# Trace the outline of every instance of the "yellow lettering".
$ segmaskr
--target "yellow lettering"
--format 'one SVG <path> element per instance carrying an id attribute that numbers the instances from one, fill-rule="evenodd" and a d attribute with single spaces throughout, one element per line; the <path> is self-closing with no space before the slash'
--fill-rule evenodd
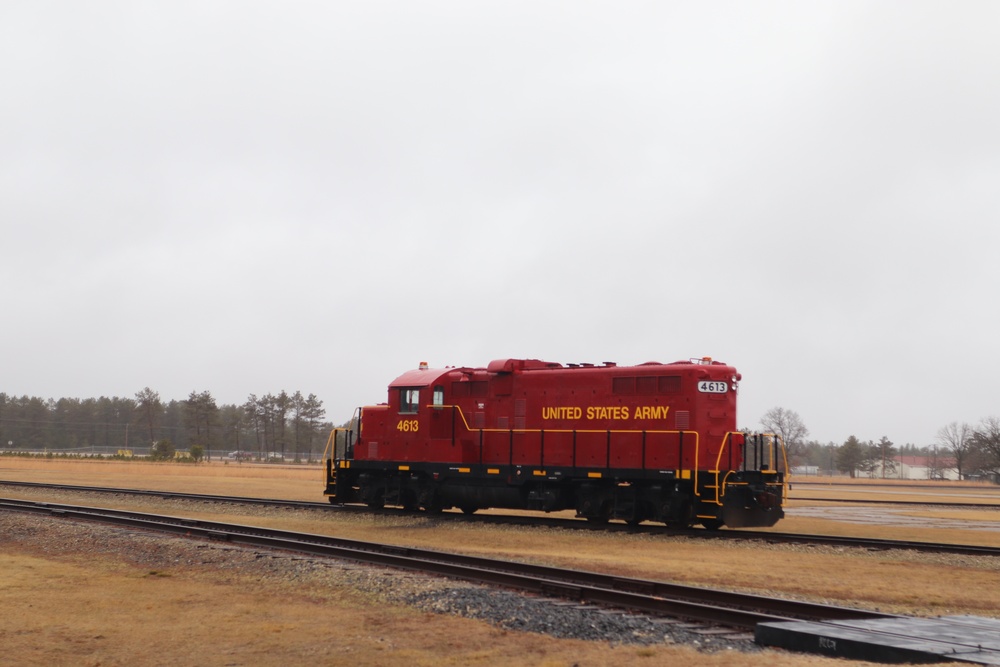
<path id="1" fill-rule="evenodd" d="M 637 419 L 666 419 L 669 410 L 669 406 L 658 406 L 640 406 L 636 408 L 635 417 Z"/>
<path id="2" fill-rule="evenodd" d="M 628 406 L 589 406 L 585 408 L 574 406 L 547 406 L 542 408 L 541 414 L 542 420 L 577 420 L 584 418 L 589 421 L 610 420 L 624 421 L 633 418 L 632 409 Z M 663 406 L 640 406 L 635 408 L 634 419 L 648 419 L 665 417 L 667 408 Z"/>
<path id="3" fill-rule="evenodd" d="M 586 410 L 586 418 L 589 420 L 628 420 L 630 417 L 630 408 L 626 406 L 589 406 Z"/>
<path id="4" fill-rule="evenodd" d="M 551 407 L 542 407 L 542 419 L 580 419 L 582 412 L 581 407 L 570 406 L 555 406 Z"/>

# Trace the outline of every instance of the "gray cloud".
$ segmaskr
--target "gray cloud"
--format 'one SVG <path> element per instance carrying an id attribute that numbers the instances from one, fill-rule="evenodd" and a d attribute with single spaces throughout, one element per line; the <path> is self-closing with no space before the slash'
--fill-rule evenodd
<path id="1" fill-rule="evenodd" d="M 0 215 L 4 304 L 2 392 L 48 396 L 130 395 L 148 385 L 169 399 L 207 388 L 223 403 L 282 388 L 316 393 L 339 422 L 358 404 L 380 401 L 389 379 L 420 362 L 477 366 L 505 356 L 628 363 L 713 355 L 744 371 L 741 423 L 751 426 L 774 405 L 798 411 L 816 439 L 841 441 L 849 435 L 927 445 L 943 424 L 998 414 L 991 378 L 999 371 L 994 300 L 1000 93 L 993 82 L 1000 54 L 993 31 L 1000 11 L 991 3 L 662 4 L 560 3 L 127 3 L 13 2 L 0 7 Z"/>

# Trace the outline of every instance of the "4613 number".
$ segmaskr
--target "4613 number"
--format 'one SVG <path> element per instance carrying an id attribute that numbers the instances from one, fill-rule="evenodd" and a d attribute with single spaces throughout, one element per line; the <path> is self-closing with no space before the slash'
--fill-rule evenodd
<path id="1" fill-rule="evenodd" d="M 403 432 L 416 432 L 419 427 L 419 420 L 400 420 L 397 425 L 397 430 Z"/>

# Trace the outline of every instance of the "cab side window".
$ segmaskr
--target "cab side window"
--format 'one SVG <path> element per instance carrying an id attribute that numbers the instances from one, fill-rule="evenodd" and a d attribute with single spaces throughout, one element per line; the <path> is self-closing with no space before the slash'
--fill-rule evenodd
<path id="1" fill-rule="evenodd" d="M 435 406 L 444 406 L 444 387 L 440 385 L 434 387 L 432 404 Z"/>
<path id="2" fill-rule="evenodd" d="M 419 404 L 419 398 L 420 388 L 402 388 L 400 391 L 400 408 L 399 412 L 402 414 L 413 414 L 418 412 Z"/>

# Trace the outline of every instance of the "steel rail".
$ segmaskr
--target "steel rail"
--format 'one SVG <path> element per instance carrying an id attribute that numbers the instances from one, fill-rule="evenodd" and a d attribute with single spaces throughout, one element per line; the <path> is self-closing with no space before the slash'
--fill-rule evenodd
<path id="1" fill-rule="evenodd" d="M 312 534 L 119 510 L 7 499 L 0 499 L 0 509 L 93 521 L 225 542 L 347 560 L 456 578 L 534 593 L 661 616 L 676 617 L 748 630 L 765 621 L 889 618 L 893 615 L 857 609 L 623 577 L 592 572 L 558 568 Z"/>
<path id="2" fill-rule="evenodd" d="M 972 484 L 951 483 L 947 484 L 936 483 L 932 485 L 923 484 L 918 481 L 909 483 L 905 482 L 900 483 L 889 479 L 866 482 L 862 481 L 837 481 L 829 482 L 807 481 L 797 476 L 793 481 L 795 486 L 806 486 L 816 488 L 842 486 L 848 486 L 858 488 L 876 488 L 880 489 L 893 488 L 918 488 L 926 490 L 959 489 L 970 491 L 980 490 L 984 491 L 997 490 L 995 485 L 983 486 Z"/>
<path id="3" fill-rule="evenodd" d="M 187 499 L 226 502 L 239 502 L 245 504 L 254 504 L 311 508 L 326 508 L 330 506 L 328 502 L 310 501 L 301 501 L 207 494 L 199 494 L 150 490 L 46 483 L 0 480 L 0 486 L 4 485 L 99 493 L 117 493 L 160 497 L 183 498 Z M 789 500 L 809 502 L 832 502 L 884 505 L 920 506 L 978 509 L 993 509 L 1000 510 L 1000 500 L 996 503 L 978 503 L 923 501 L 877 500 L 867 500 L 844 498 L 804 498 L 794 497 Z"/>
<path id="4" fill-rule="evenodd" d="M 712 531 L 698 529 L 680 530 L 655 525 L 631 526 L 623 523 L 595 524 L 581 520 L 540 516 L 485 515 L 479 514 L 472 517 L 455 513 L 435 516 L 454 521 L 609 532 L 645 533 L 655 535 L 681 536 L 699 539 L 754 540 L 774 543 L 807 544 L 825 546 L 837 546 L 875 550 L 899 549 L 933 553 L 1000 557 L 1000 548 L 980 545 L 953 544 L 898 540 L 731 529 Z M 375 511 L 362 506 L 335 506 L 325 502 L 317 502 L 169 492 L 163 491 L 83 486 L 0 480 L 0 485 L 53 489 L 64 491 L 127 494 L 170 499 L 264 505 L 280 507 L 371 513 Z M 384 509 L 379 512 L 410 516 L 414 513 L 401 509 Z M 422 517 L 430 516 L 421 512 Z"/>
<path id="5" fill-rule="evenodd" d="M 917 551 L 929 553 L 944 553 L 958 555 L 966 555 L 1000 557 L 1000 548 L 987 546 L 961 544 L 952 544 L 876 538 L 861 538 L 807 534 L 775 533 L 733 530 L 702 533 L 698 537 L 708 539 L 755 540 L 776 543 L 801 544 L 824 546 L 840 546 L 872 550 L 888 550 L 893 549 Z"/>
<path id="6" fill-rule="evenodd" d="M 806 502 L 831 502 L 880 505 L 921 506 L 975 509 L 987 509 L 1000 510 L 1000 500 L 996 503 L 977 503 L 955 502 L 925 501 L 912 501 L 877 499 L 831 498 L 812 498 L 795 496 L 788 500 Z"/>
<path id="7" fill-rule="evenodd" d="M 109 494 L 123 494 L 164 498 L 188 499 L 202 501 L 232 502 L 243 504 L 253 504 L 310 508 L 330 508 L 329 502 L 301 501 L 207 494 L 200 494 L 166 491 L 137 489 L 113 487 L 104 487 L 4 480 L 0 480 L 0 486 L 13 486 L 31 488 L 60 490 L 76 492 L 87 492 Z"/>

